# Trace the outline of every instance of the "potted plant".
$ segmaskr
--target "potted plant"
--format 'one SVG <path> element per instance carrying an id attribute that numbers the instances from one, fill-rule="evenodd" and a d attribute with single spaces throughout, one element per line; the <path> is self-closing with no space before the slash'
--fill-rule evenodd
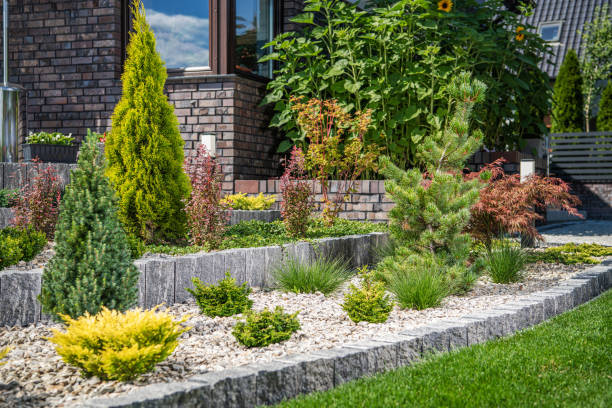
<path id="1" fill-rule="evenodd" d="M 78 145 L 74 145 L 74 139 L 71 134 L 67 135 L 57 132 L 50 133 L 41 131 L 37 133 L 30 132 L 23 149 L 24 159 L 27 162 L 33 161 L 36 158 L 43 162 L 76 163 L 78 149 Z"/>

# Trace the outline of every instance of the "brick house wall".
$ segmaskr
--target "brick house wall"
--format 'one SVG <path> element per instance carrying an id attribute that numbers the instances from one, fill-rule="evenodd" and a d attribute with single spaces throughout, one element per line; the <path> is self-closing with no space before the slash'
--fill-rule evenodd
<path id="1" fill-rule="evenodd" d="M 21 96 L 21 144 L 29 131 L 58 131 L 72 134 L 80 141 L 89 128 L 100 133 L 110 129 L 112 112 L 121 95 L 121 81 L 123 45 L 122 34 L 122 0 L 9 0 L 10 25 L 9 30 L 9 81 L 25 88 Z M 274 131 L 268 128 L 270 109 L 258 106 L 265 93 L 265 81 L 230 74 L 220 75 L 199 75 L 197 79 L 167 78 L 166 92 L 178 118 L 187 155 L 197 147 L 202 133 L 215 133 L 217 141 L 217 156 L 225 176 L 225 191 L 231 191 L 235 179 L 269 178 L 279 174 L 279 157 L 274 153 L 279 140 Z M 302 10 L 303 0 L 283 0 L 281 28 L 285 31 L 298 28 L 288 20 Z"/>

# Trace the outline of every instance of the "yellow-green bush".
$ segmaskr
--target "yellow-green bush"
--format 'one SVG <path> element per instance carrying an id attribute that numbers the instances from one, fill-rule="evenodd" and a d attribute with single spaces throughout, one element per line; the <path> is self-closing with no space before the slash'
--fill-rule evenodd
<path id="1" fill-rule="evenodd" d="M 101 312 L 95 315 L 86 314 L 76 319 L 61 315 L 67 325 L 66 332 L 53 329 L 54 336 L 47 339 L 56 345 L 56 350 L 65 362 L 80 368 L 85 377 L 96 376 L 104 380 L 113 380 L 126 381 L 152 370 L 156 364 L 164 360 L 174 351 L 178 344 L 178 337 L 191 328 L 181 326 L 188 317 L 177 321 L 169 314 L 162 312 L 156 312 L 156 308 L 146 311 L 139 309 L 130 310 L 124 313 L 103 308 Z"/>
<path id="2" fill-rule="evenodd" d="M 11 349 L 10 347 L 6 347 L 5 349 L 1 350 L 0 351 L 0 360 L 1 360 L 8 354 Z M 6 363 L 7 362 L 2 362 L 0 361 L 0 366 Z"/>
<path id="3" fill-rule="evenodd" d="M 238 193 L 236 194 L 226 196 L 222 201 L 222 203 L 227 205 L 236 210 L 269 210 L 274 203 L 276 199 L 275 195 L 266 196 L 260 193 L 256 196 L 249 196 L 245 193 Z"/>
<path id="4" fill-rule="evenodd" d="M 344 298 L 343 308 L 353 322 L 358 323 L 362 321 L 366 321 L 372 323 L 382 323 L 386 322 L 393 307 L 393 303 L 386 294 L 384 282 L 375 279 L 374 274 L 368 271 L 368 267 L 365 266 L 359 270 L 363 279 L 361 288 L 351 284 L 349 289 Z"/>

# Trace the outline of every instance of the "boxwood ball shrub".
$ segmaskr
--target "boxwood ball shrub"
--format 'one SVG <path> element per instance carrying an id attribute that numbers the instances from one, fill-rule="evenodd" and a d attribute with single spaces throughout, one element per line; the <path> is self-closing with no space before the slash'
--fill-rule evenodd
<path id="1" fill-rule="evenodd" d="M 273 312 L 266 308 L 260 312 L 255 312 L 251 311 L 247 312 L 245 321 L 239 321 L 235 326 L 232 332 L 236 340 L 247 347 L 263 347 L 272 344 L 281 342 L 289 339 L 293 333 L 300 329 L 300 324 L 297 318 L 298 312 L 291 314 L 285 313 L 282 307 L 277 306 Z"/>
<path id="2" fill-rule="evenodd" d="M 348 262 L 341 259 L 328 259 L 323 257 L 319 257 L 311 262 L 301 262 L 293 258 L 289 258 L 277 267 L 273 269 L 272 273 L 276 286 L 285 291 L 289 291 L 297 293 L 311 293 L 320 292 L 326 295 L 336 291 L 340 285 L 347 281 L 352 275 Z"/>
<path id="3" fill-rule="evenodd" d="M 67 364 L 78 367 L 85 377 L 96 376 L 103 380 L 111 380 L 128 381 L 152 370 L 156 364 L 166 359 L 177 348 L 179 336 L 190 328 L 181 326 L 188 317 L 175 321 L 170 314 L 155 311 L 157 308 L 145 311 L 137 308 L 123 313 L 103 308 L 101 312 L 95 315 L 86 314 L 75 320 L 66 315 L 61 315 L 67 325 L 65 332 L 52 328 L 53 336 L 47 339 L 54 344 L 57 352 Z"/>
<path id="4" fill-rule="evenodd" d="M 44 233 L 31 228 L 21 229 L 9 227 L 0 230 L 0 269 L 16 264 L 21 261 L 30 261 L 42 250 L 47 243 L 47 239 Z"/>
<path id="5" fill-rule="evenodd" d="M 349 291 L 344 298 L 343 309 L 347 312 L 349 317 L 353 322 L 358 323 L 362 321 L 366 321 L 372 323 L 381 323 L 386 322 L 393 307 L 393 303 L 386 294 L 385 285 L 382 281 L 375 280 L 373 272 L 368 272 L 367 265 L 360 270 L 362 277 L 362 282 L 360 287 L 351 284 Z"/>
<path id="6" fill-rule="evenodd" d="M 105 151 L 108 162 L 107 173 L 119 197 L 119 217 L 128 233 L 137 235 L 149 243 L 171 242 L 184 238 L 186 223 L 184 200 L 188 198 L 190 190 L 189 180 L 183 171 L 183 143 L 179 130 L 179 125 L 172 106 L 163 92 L 167 72 L 160 55 L 156 52 L 154 35 L 146 19 L 144 8 L 140 0 L 134 0 L 132 4 L 132 27 L 122 79 L 122 96 L 115 108 L 112 118 L 112 131 L 106 136 Z"/>
<path id="7" fill-rule="evenodd" d="M 197 278 L 192 278 L 195 289 L 186 288 L 186 290 L 193 295 L 202 313 L 210 317 L 221 316 L 230 316 L 242 313 L 248 310 L 252 307 L 253 301 L 248 297 L 252 290 L 246 282 L 241 285 L 237 285 L 236 280 L 227 272 L 224 279 L 220 280 L 217 285 L 206 285 Z"/>
<path id="8" fill-rule="evenodd" d="M 75 318 L 87 312 L 91 314 L 98 313 L 102 307 L 122 311 L 134 306 L 138 298 L 138 286 L 139 272 L 132 262 L 132 258 L 125 232 L 117 216 L 117 199 L 104 172 L 105 168 L 104 158 L 97 147 L 97 139 L 92 135 L 88 135 L 82 144 L 76 169 L 72 171 L 69 184 L 61 202 L 58 226 L 55 236 L 55 254 L 43 270 L 42 289 L 39 299 L 45 313 L 60 315 L 68 315 Z"/>

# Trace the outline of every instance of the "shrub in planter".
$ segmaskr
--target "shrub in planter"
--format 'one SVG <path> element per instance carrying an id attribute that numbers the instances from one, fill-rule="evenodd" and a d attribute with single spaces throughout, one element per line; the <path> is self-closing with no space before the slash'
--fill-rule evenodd
<path id="1" fill-rule="evenodd" d="M 305 178 L 305 171 L 304 156 L 301 149 L 294 147 L 292 150 L 289 162 L 286 164 L 284 173 L 280 179 L 280 186 L 282 199 L 281 204 L 281 213 L 288 235 L 295 237 L 301 237 L 305 236 L 314 205 L 313 198 L 313 192 L 311 187 Z"/>
<path id="2" fill-rule="evenodd" d="M 185 169 L 191 181 L 192 190 L 191 195 L 185 207 L 191 243 L 195 245 L 206 246 L 211 249 L 217 249 L 223 240 L 223 236 L 229 216 L 227 212 L 227 205 L 221 201 L 221 192 L 223 176 L 219 169 L 215 160 L 209 155 L 205 146 L 200 144 L 194 156 L 187 157 L 185 163 Z"/>
<path id="3" fill-rule="evenodd" d="M 252 307 L 253 301 L 248 297 L 252 290 L 245 282 L 240 287 L 228 272 L 225 278 L 220 281 L 217 285 L 205 285 L 197 278 L 192 278 L 195 289 L 186 288 L 186 290 L 193 295 L 202 313 L 210 317 L 221 316 L 230 316 L 242 313 L 248 310 Z"/>
<path id="4" fill-rule="evenodd" d="M 509 283 L 521 281 L 523 277 L 523 269 L 527 261 L 527 255 L 519 246 L 511 243 L 504 239 L 497 245 L 487 251 L 485 255 L 485 267 L 488 274 L 495 283 Z"/>
<path id="5" fill-rule="evenodd" d="M 393 307 L 393 303 L 386 294 L 384 283 L 374 279 L 374 274 L 368 271 L 366 266 L 360 270 L 362 277 L 361 288 L 351 284 L 350 290 L 344 297 L 343 309 L 347 312 L 349 317 L 353 322 L 358 323 L 362 321 L 366 321 L 372 323 L 383 323 L 387 320 Z"/>
<path id="6" fill-rule="evenodd" d="M 348 262 L 340 259 L 328 259 L 321 257 L 317 257 L 314 261 L 303 263 L 296 259 L 290 258 L 280 265 L 273 269 L 272 274 L 276 284 L 280 289 L 297 293 L 311 293 L 320 292 L 327 295 L 337 290 L 339 286 L 348 280 L 352 274 Z"/>
<path id="7" fill-rule="evenodd" d="M 61 315 L 67 326 L 65 332 L 52 328 L 53 336 L 47 339 L 54 344 L 57 352 L 67 364 L 78 367 L 85 377 L 96 376 L 103 380 L 111 380 L 128 381 L 152 370 L 156 364 L 166 359 L 177 348 L 179 336 L 190 328 L 182 326 L 187 317 L 175 322 L 169 313 L 156 312 L 156 308 L 146 311 L 137 308 L 123 313 L 103 308 L 100 313 L 93 315 L 87 313 L 75 320 L 65 315 Z"/>
<path id="8" fill-rule="evenodd" d="M 47 242 L 45 234 L 30 228 L 23 230 L 15 228 L 5 228 L 0 231 L 0 269 L 16 264 L 20 261 L 30 261 L 43 249 Z"/>
<path id="9" fill-rule="evenodd" d="M 267 308 L 260 312 L 249 311 L 246 315 L 246 321 L 241 321 L 236 324 L 232 332 L 234 336 L 239 342 L 247 347 L 263 347 L 272 344 L 281 342 L 289 339 L 293 333 L 300 329 L 300 324 L 297 318 L 298 312 L 292 314 L 288 314 L 284 312 L 282 307 L 277 306 L 273 312 L 267 309 Z"/>
<path id="10" fill-rule="evenodd" d="M 39 299 L 45 313 L 68 315 L 75 318 L 87 312 L 93 314 L 99 312 L 103 306 L 115 310 L 123 311 L 133 306 L 137 302 L 139 272 L 133 264 L 125 232 L 117 216 L 117 201 L 108 179 L 104 174 L 104 158 L 98 150 L 95 137 L 89 135 L 82 145 L 77 167 L 71 174 L 71 182 L 66 188 L 61 205 L 57 232 L 55 238 L 55 255 L 46 266 L 43 273 L 42 290 Z"/>
<path id="11" fill-rule="evenodd" d="M 166 68 L 160 56 L 156 51 L 154 34 L 146 20 L 141 0 L 133 0 L 131 9 L 132 25 L 122 80 L 122 97 L 115 107 L 112 119 L 112 131 L 107 134 L 104 150 L 108 161 L 107 173 L 119 198 L 119 218 L 125 226 L 127 232 L 140 237 L 149 243 L 163 243 L 181 240 L 185 235 L 186 218 L 183 201 L 189 197 L 189 181 L 182 168 L 184 159 L 183 140 L 180 134 L 178 121 L 174 113 L 174 108 L 168 101 L 163 91 L 167 75 Z"/>
<path id="12" fill-rule="evenodd" d="M 11 207 L 15 204 L 18 199 L 19 195 L 19 190 L 15 189 L 0 189 L 0 208 L 6 208 Z"/>
<path id="13" fill-rule="evenodd" d="M 35 160 L 46 162 L 75 163 L 78 151 L 78 146 L 73 145 L 74 139 L 71 134 L 67 135 L 57 132 L 50 133 L 44 132 L 32 133 L 31 131 L 29 135 L 26 139 L 26 143 L 23 147 L 24 160 L 28 162 Z"/>
<path id="14" fill-rule="evenodd" d="M 46 234 L 48 239 L 52 240 L 55 233 L 55 229 L 58 217 L 61 198 L 61 187 L 55 168 L 44 164 L 36 163 L 35 168 L 36 175 L 29 183 L 21 189 L 20 194 L 16 199 L 13 208 L 14 217 L 12 223 L 19 228 L 26 228 L 31 227 Z"/>
<path id="15" fill-rule="evenodd" d="M 239 193 L 226 196 L 222 201 L 222 203 L 235 210 L 269 210 L 276 200 L 276 196 L 272 195 L 266 196 L 261 193 L 254 197 L 248 196 L 244 193 Z"/>

